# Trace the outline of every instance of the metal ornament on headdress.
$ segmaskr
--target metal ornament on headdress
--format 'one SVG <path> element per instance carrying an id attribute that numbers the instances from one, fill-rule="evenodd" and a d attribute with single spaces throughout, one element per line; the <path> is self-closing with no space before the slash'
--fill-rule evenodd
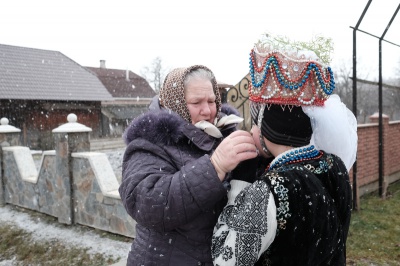
<path id="1" fill-rule="evenodd" d="M 250 69 L 251 83 L 249 86 L 249 93 L 251 101 L 264 104 L 274 104 L 304 106 L 310 105 L 319 106 L 323 106 L 324 102 L 332 93 L 335 87 L 333 72 L 330 67 L 324 65 L 314 51 L 305 49 L 309 47 L 303 43 L 291 43 L 287 40 L 281 40 L 277 37 L 266 34 L 264 39 L 258 42 L 250 54 Z M 326 49 L 330 52 L 333 49 L 329 47 Z M 318 41 L 325 40 L 320 37 Z M 279 41 L 284 43 L 283 47 Z"/>

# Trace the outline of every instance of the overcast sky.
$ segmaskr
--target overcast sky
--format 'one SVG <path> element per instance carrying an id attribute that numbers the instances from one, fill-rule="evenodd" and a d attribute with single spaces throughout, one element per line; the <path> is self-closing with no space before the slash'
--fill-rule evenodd
<path id="1" fill-rule="evenodd" d="M 202 64 L 212 69 L 219 81 L 235 85 L 248 71 L 248 62 L 249 52 L 260 35 L 266 31 L 278 32 L 297 40 L 307 40 L 317 33 L 333 39 L 335 45 L 332 66 L 336 67 L 341 62 L 347 63 L 350 69 L 352 60 L 352 30 L 349 26 L 355 26 L 369 0 L 337 0 L 333 1 L 315 0 L 306 1 L 286 0 L 245 0 L 239 1 L 229 0 L 203 0 L 199 1 L 181 0 L 117 0 L 111 1 L 95 0 L 71 0 L 65 1 L 43 0 L 15 0 L 0 2 L 0 43 L 4 44 L 34 48 L 59 51 L 82 66 L 99 67 L 99 60 L 106 60 L 106 68 L 124 69 L 128 68 L 137 74 L 157 56 L 161 56 L 165 67 L 171 68 Z M 399 0 L 374 0 L 359 28 L 380 37 L 399 4 Z M 378 39 L 358 32 L 357 36 L 359 65 L 365 76 L 373 80 L 378 80 Z M 400 48 L 383 42 L 383 62 L 384 78 L 393 77 L 396 64 L 400 69 Z M 400 45 L 400 14 L 398 14 L 384 39 Z"/>

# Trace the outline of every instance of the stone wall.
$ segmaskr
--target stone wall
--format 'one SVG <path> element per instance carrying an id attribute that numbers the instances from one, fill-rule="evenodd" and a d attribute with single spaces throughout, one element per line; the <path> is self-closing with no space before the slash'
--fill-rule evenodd
<path id="1" fill-rule="evenodd" d="M 12 137 L 9 132 L 3 132 L 0 125 L 0 139 L 6 139 L 0 147 L 1 168 L 0 175 L 0 205 L 9 204 L 15 205 L 57 217 L 60 223 L 69 224 L 80 224 L 129 237 L 135 237 L 135 221 L 126 213 L 118 192 L 119 183 L 105 153 L 90 152 L 89 133 L 90 129 L 76 122 L 76 116 L 74 121 L 72 120 L 68 123 L 53 130 L 56 150 L 43 152 L 39 170 L 37 170 L 30 149 L 26 147 L 12 145 L 19 136 L 14 132 Z"/>
<path id="2" fill-rule="evenodd" d="M 39 194 L 38 199 L 39 208 L 40 212 L 56 217 L 58 217 L 59 213 L 59 197 L 56 189 L 59 185 L 57 183 L 55 178 L 56 174 L 56 155 L 55 151 L 46 151 L 42 153 L 42 157 L 40 166 L 37 185 Z"/>
<path id="3" fill-rule="evenodd" d="M 30 151 L 28 147 L 15 146 L 11 147 L 3 147 L 3 165 L 4 169 L 3 174 L 4 196 L 4 202 L 27 208 L 32 210 L 39 211 L 38 198 L 39 191 L 36 184 L 37 178 L 37 172 L 31 155 L 31 160 L 29 160 Z"/>
<path id="4" fill-rule="evenodd" d="M 72 163 L 73 169 L 73 184 L 74 214 L 75 222 L 81 224 L 91 226 L 102 230 L 120 234 L 131 237 L 135 236 L 135 222 L 127 213 L 121 201 L 118 191 L 119 184 L 105 154 L 103 153 L 88 152 L 86 153 L 72 153 L 73 159 Z"/>

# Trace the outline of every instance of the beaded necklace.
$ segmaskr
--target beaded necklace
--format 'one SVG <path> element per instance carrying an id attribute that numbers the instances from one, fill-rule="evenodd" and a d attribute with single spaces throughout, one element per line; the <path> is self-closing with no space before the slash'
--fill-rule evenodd
<path id="1" fill-rule="evenodd" d="M 274 168 L 277 168 L 285 164 L 289 164 L 296 163 L 309 160 L 316 159 L 320 158 L 323 154 L 323 152 L 316 149 L 315 149 L 314 145 L 288 150 L 286 154 L 282 154 L 275 158 L 266 169 L 270 170 Z"/>

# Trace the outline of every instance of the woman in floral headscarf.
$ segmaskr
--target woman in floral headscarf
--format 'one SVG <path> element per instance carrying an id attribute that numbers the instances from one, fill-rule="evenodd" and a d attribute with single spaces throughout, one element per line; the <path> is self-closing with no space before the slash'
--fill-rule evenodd
<path id="1" fill-rule="evenodd" d="M 346 242 L 351 212 L 351 191 L 348 172 L 355 160 L 357 147 L 356 120 L 352 113 L 346 108 L 337 95 L 331 95 L 335 87 L 333 73 L 311 49 L 312 44 L 306 46 L 302 43 L 290 43 L 285 39 L 267 34 L 255 46 L 250 55 L 250 74 L 252 81 L 249 91 L 251 106 L 251 115 L 254 125 L 251 131 L 262 156 L 274 159 L 268 165 L 264 165 L 265 172 L 259 176 L 254 169 L 257 165 L 253 160 L 242 163 L 235 171 L 228 197 L 228 203 L 220 216 L 214 231 L 212 251 L 215 265 L 299 265 L 303 266 L 332 265 L 346 265 Z M 322 47 L 330 43 L 320 38 L 316 41 L 323 41 Z"/>
<path id="2" fill-rule="evenodd" d="M 191 67 L 174 69 L 167 75 L 159 96 L 155 98 L 150 107 L 150 111 L 134 119 L 124 135 L 127 146 L 123 160 L 123 174 L 122 183 L 119 189 L 122 201 L 127 211 L 137 223 L 135 237 L 128 258 L 128 265 L 155 265 L 159 266 L 170 265 L 212 265 L 211 250 L 211 240 L 213 228 L 222 209 L 226 202 L 227 186 L 225 177 L 239 162 L 256 156 L 256 146 L 249 132 L 236 130 L 236 125 L 243 120 L 236 116 L 237 111 L 227 105 L 221 105 L 221 100 L 214 75 L 207 67 L 197 65 Z"/>

